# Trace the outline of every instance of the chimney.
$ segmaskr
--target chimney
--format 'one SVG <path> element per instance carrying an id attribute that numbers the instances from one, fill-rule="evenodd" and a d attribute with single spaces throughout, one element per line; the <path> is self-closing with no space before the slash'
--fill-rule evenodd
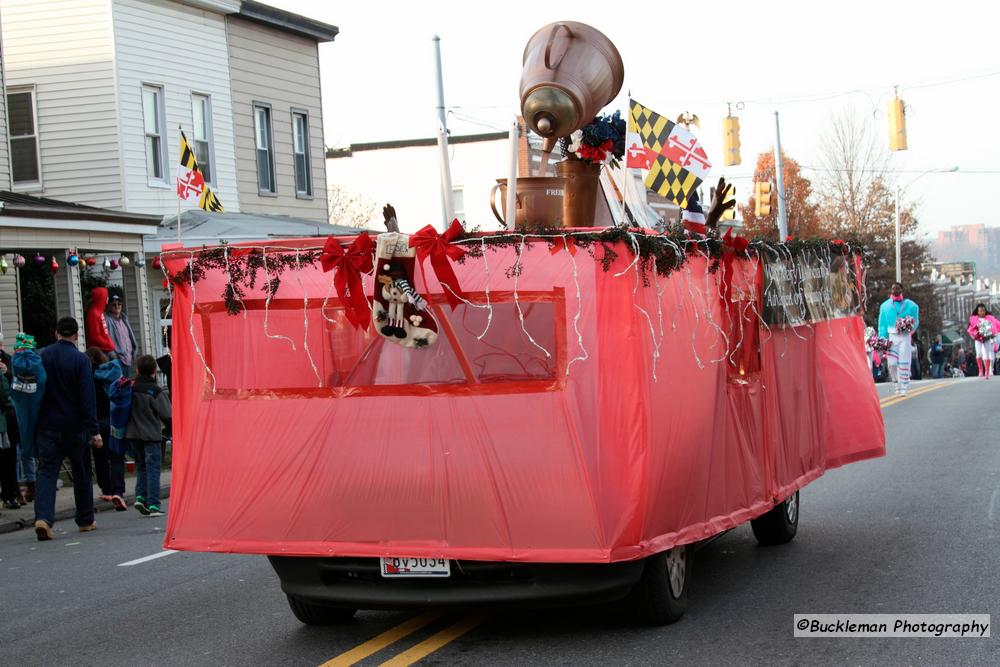
<path id="1" fill-rule="evenodd" d="M 533 175 L 533 170 L 531 160 L 531 152 L 528 139 L 528 129 L 522 116 L 518 120 L 519 135 L 518 148 L 518 177 L 528 177 Z"/>

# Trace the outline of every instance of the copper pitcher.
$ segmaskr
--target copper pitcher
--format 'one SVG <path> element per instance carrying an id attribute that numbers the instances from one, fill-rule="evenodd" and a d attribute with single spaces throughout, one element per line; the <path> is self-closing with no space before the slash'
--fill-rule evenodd
<path id="1" fill-rule="evenodd" d="M 531 129 L 546 139 L 550 149 L 556 138 L 567 136 L 590 122 L 602 108 L 614 99 L 623 85 L 624 69 L 621 57 L 616 47 L 604 34 L 592 27 L 579 22 L 565 21 L 546 25 L 534 34 L 525 47 L 520 89 L 522 115 Z"/>

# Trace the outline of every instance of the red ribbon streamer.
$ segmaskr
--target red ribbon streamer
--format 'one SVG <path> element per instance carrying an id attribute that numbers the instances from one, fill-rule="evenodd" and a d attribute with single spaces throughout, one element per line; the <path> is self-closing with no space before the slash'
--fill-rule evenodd
<path id="1" fill-rule="evenodd" d="M 725 306 L 730 308 L 730 302 L 733 271 L 732 265 L 737 253 L 741 253 L 745 252 L 749 245 L 749 240 L 745 238 L 732 235 L 732 229 L 728 229 L 723 238 L 723 281 Z"/>
<path id="2" fill-rule="evenodd" d="M 703 223 L 699 223 L 689 220 L 683 220 L 683 227 L 691 233 L 696 234 L 704 237 L 707 232 L 707 225 Z"/>
<path id="3" fill-rule="evenodd" d="M 431 265 L 438 280 L 442 286 L 446 285 L 451 289 L 443 289 L 446 297 L 453 310 L 460 302 L 464 295 L 450 262 L 462 258 L 466 253 L 465 249 L 451 242 L 465 231 L 457 219 L 454 219 L 449 227 L 443 234 L 440 234 L 429 224 L 410 237 L 409 246 L 415 248 L 418 262 L 422 265 L 426 258 L 430 257 Z"/>
<path id="4" fill-rule="evenodd" d="M 345 306 L 345 315 L 352 325 L 366 331 L 371 318 L 368 302 L 364 292 L 361 275 L 372 272 L 374 245 L 368 233 L 358 235 L 352 244 L 345 250 L 334 237 L 327 237 L 320 260 L 324 272 L 335 270 L 334 285 Z"/>

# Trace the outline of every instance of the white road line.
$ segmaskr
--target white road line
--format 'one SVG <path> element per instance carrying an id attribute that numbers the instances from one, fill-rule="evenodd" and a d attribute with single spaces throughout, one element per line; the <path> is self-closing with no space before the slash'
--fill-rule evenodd
<path id="1" fill-rule="evenodd" d="M 120 567 L 136 565 L 176 553 L 175 550 L 166 549 L 158 553 L 133 560 L 119 564 L 117 565 Z"/>

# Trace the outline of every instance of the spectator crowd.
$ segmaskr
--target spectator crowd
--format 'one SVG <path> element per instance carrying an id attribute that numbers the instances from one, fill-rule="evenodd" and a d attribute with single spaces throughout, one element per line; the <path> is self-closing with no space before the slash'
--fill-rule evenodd
<path id="1" fill-rule="evenodd" d="M 135 510 L 148 517 L 166 516 L 159 499 L 164 434 L 169 432 L 171 413 L 169 391 L 159 385 L 157 359 L 140 351 L 132 328 L 123 310 L 123 300 L 102 287 L 93 290 L 86 318 L 86 339 L 92 346 L 82 353 L 78 348 L 79 324 L 74 318 L 62 317 L 55 325 L 56 342 L 38 350 L 33 336 L 21 332 L 16 337 L 12 355 L 6 351 L 0 339 L 0 508 L 12 511 L 33 503 L 37 540 L 44 541 L 54 539 L 56 493 L 61 475 L 72 481 L 75 504 L 75 522 L 82 533 L 95 530 L 93 486 L 95 477 L 103 500 L 110 502 L 117 511 L 126 511 L 126 458 L 135 459 Z"/>

